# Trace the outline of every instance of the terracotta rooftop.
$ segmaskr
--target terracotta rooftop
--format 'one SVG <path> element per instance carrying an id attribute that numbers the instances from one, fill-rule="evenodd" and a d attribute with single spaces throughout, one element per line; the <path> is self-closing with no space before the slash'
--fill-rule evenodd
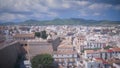
<path id="1" fill-rule="evenodd" d="M 91 50 L 86 50 L 84 51 L 88 54 L 93 53 L 97 53 L 97 51 Z"/>
<path id="2" fill-rule="evenodd" d="M 95 58 L 96 61 L 101 62 L 104 64 L 108 64 L 109 63 L 101 58 Z"/>
<path id="3" fill-rule="evenodd" d="M 77 52 L 76 51 L 66 50 L 62 50 L 60 51 L 55 51 L 54 54 L 76 54 Z"/>
<path id="4" fill-rule="evenodd" d="M 66 45 L 62 44 L 64 45 L 59 45 L 58 48 L 65 48 L 63 49 L 68 48 L 73 48 L 73 46 L 71 45 Z"/>
<path id="5" fill-rule="evenodd" d="M 112 50 L 116 52 L 117 51 L 119 51 L 120 53 L 120 48 L 112 48 L 109 50 Z"/>
<path id="6" fill-rule="evenodd" d="M 113 52 L 120 52 L 120 48 L 111 48 L 107 50 L 106 49 L 94 50 L 85 50 L 85 52 L 89 54 L 91 53 L 95 53 L 106 52 L 110 52 L 108 53 Z"/>
<path id="7" fill-rule="evenodd" d="M 113 50 L 107 50 L 107 52 L 113 52 Z"/>
<path id="8" fill-rule="evenodd" d="M 15 34 L 14 37 L 34 37 L 34 34 L 32 33 L 30 34 Z"/>

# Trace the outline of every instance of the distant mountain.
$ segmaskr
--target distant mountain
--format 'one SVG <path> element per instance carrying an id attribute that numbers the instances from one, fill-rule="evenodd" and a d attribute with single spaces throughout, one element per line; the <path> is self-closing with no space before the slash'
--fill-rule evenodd
<path id="1" fill-rule="evenodd" d="M 0 22 L 0 25 L 15 25 L 15 23 L 13 22 L 4 22 L 6 23 Z"/>
<path id="2" fill-rule="evenodd" d="M 57 19 L 49 20 L 42 21 L 34 20 L 29 20 L 22 22 L 17 23 L 13 22 L 1 23 L 0 24 L 1 25 L 12 25 L 16 24 L 21 25 L 27 24 L 28 25 L 34 25 L 32 24 L 37 25 L 115 25 L 120 24 L 120 21 L 113 21 L 103 20 L 99 21 L 93 20 L 87 20 L 79 18 L 73 18 L 65 19 L 55 18 Z"/>

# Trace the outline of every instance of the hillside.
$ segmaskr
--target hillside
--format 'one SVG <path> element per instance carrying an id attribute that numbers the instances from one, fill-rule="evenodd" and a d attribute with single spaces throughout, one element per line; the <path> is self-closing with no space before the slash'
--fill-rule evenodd
<path id="1" fill-rule="evenodd" d="M 40 21 L 34 20 L 28 20 L 23 22 L 15 23 L 17 22 L 12 22 L 0 23 L 0 25 L 12 25 L 16 24 L 21 25 L 25 24 L 30 25 L 34 25 L 32 24 L 37 25 L 115 25 L 120 24 L 120 21 L 113 21 L 103 20 L 99 21 L 93 20 L 87 20 L 79 18 L 73 18 L 67 19 L 63 19 L 55 18 L 57 19 L 49 20 Z"/>

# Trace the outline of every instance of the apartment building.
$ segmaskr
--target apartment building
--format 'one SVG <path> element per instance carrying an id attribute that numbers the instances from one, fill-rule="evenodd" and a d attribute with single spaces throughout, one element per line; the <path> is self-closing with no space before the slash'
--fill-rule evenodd
<path id="1" fill-rule="evenodd" d="M 78 36 L 76 37 L 75 37 L 73 41 L 73 45 L 77 51 L 79 53 L 82 49 L 83 51 L 82 46 L 83 44 L 84 46 L 85 36 Z"/>
<path id="2" fill-rule="evenodd" d="M 77 51 L 74 49 L 73 44 L 72 46 L 70 42 L 65 42 L 65 40 L 58 46 L 57 51 L 54 52 L 53 57 L 55 60 L 55 62 L 57 62 L 59 66 L 66 67 L 76 67 L 78 63 L 77 62 Z"/>
<path id="3" fill-rule="evenodd" d="M 89 59 L 96 58 L 109 59 L 113 57 L 119 57 L 120 53 L 120 48 L 112 48 L 105 50 L 106 49 L 94 50 L 85 50 L 85 58 L 91 58 Z"/>
<path id="4" fill-rule="evenodd" d="M 90 59 L 84 60 L 85 68 L 111 68 L 111 65 L 106 61 L 100 58 L 93 58 L 92 60 Z"/>

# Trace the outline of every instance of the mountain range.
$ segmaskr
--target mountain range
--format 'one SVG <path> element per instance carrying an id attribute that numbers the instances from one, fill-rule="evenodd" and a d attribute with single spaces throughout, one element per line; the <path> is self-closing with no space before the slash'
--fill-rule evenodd
<path id="1" fill-rule="evenodd" d="M 99 21 L 95 20 L 87 20 L 80 18 L 73 18 L 65 19 L 55 18 L 57 19 L 49 20 L 40 21 L 36 20 L 28 20 L 23 22 L 19 22 L 15 23 L 17 22 L 12 22 L 0 23 L 0 25 L 116 25 L 120 24 L 120 21 L 116 21 L 102 20 Z"/>

